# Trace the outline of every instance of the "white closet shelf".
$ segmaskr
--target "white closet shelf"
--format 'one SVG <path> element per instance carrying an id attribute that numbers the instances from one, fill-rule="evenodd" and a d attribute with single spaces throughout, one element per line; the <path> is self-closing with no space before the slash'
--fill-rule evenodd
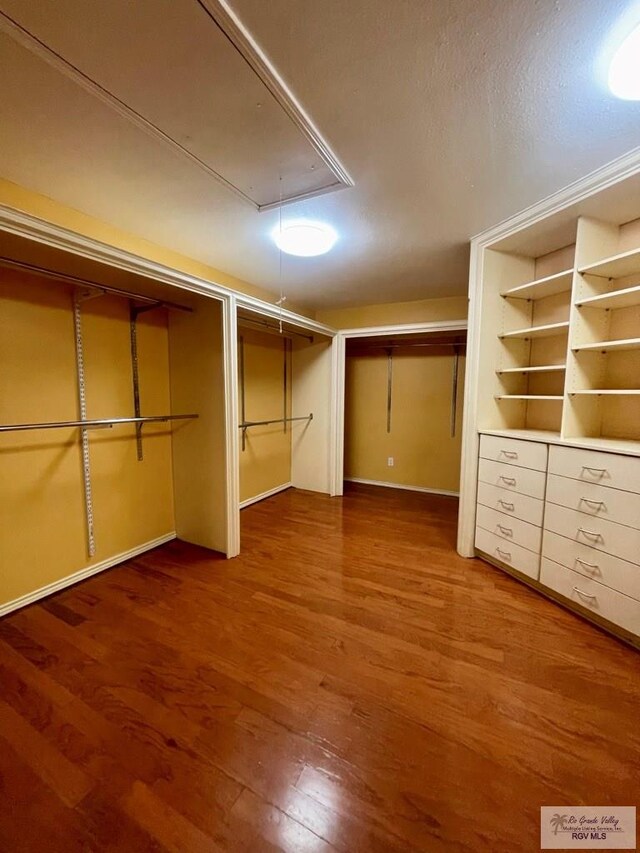
<path id="1" fill-rule="evenodd" d="M 635 396 L 640 395 L 640 389 L 589 389 L 587 390 L 572 390 L 568 392 L 570 396 Z"/>
<path id="2" fill-rule="evenodd" d="M 563 401 L 563 395 L 545 395 L 515 394 L 507 394 L 505 395 L 496 395 L 496 400 L 518 400 L 541 401 Z"/>
<path id="3" fill-rule="evenodd" d="M 640 338 L 624 339 L 603 341 L 592 343 L 574 345 L 572 348 L 574 352 L 587 352 L 591 351 L 602 352 L 609 352 L 633 350 L 640 349 Z"/>
<path id="4" fill-rule="evenodd" d="M 572 269 L 568 269 L 506 290 L 501 293 L 502 297 L 507 298 L 531 300 L 543 298 L 565 292 L 571 291 L 573 271 Z"/>
<path id="5" fill-rule="evenodd" d="M 479 433 L 512 438 L 546 442 L 595 450 L 604 450 L 636 456 L 638 455 L 638 442 L 630 439 L 622 439 L 606 437 L 560 437 L 560 431 L 536 429 L 480 429 Z"/>
<path id="6" fill-rule="evenodd" d="M 611 292 L 578 300 L 575 303 L 577 307 L 590 307 L 606 309 L 614 309 L 640 305 L 640 284 L 634 286 Z"/>
<path id="7" fill-rule="evenodd" d="M 561 372 L 566 370 L 566 364 L 561 364 L 559 365 L 529 366 L 500 369 L 495 372 L 499 375 L 527 374 L 536 373 L 542 373 Z"/>
<path id="8" fill-rule="evenodd" d="M 614 255 L 592 264 L 580 268 L 579 273 L 609 278 L 620 278 L 640 273 L 640 247 L 632 250 Z"/>
<path id="9" fill-rule="evenodd" d="M 568 330 L 569 326 L 569 321 L 557 323 L 548 324 L 520 329 L 502 333 L 499 337 L 502 339 L 521 339 L 549 337 L 559 335 Z"/>

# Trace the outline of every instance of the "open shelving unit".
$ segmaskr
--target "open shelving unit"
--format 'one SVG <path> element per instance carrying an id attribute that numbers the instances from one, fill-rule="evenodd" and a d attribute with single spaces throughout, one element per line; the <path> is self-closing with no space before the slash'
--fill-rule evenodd
<path id="1" fill-rule="evenodd" d="M 570 300 L 574 268 L 574 246 L 568 245 L 538 256 L 487 251 L 487 277 L 491 279 L 490 303 L 487 308 L 492 324 L 495 346 L 494 359 L 492 407 L 488 413 L 492 426 L 515 430 L 544 430 L 555 434 L 560 431 L 569 326 Z"/>
<path id="2" fill-rule="evenodd" d="M 640 440 L 640 220 L 619 224 L 583 217 L 578 221 L 577 234 L 576 273 L 573 286 L 566 388 L 562 433 L 566 437 L 588 437 L 615 440 Z"/>
<path id="3" fill-rule="evenodd" d="M 567 441 L 602 442 L 629 450 L 630 442 L 640 441 L 640 202 L 635 218 L 621 223 L 577 215 L 571 224 L 563 222 L 556 235 L 547 226 L 534 237 L 509 238 L 483 250 L 482 387 L 492 389 L 479 404 L 478 428 L 501 430 L 510 434 L 551 435 Z"/>

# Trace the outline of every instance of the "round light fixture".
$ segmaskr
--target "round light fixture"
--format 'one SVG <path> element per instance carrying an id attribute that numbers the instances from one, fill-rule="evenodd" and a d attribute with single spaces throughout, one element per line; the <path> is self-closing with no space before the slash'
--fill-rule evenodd
<path id="1" fill-rule="evenodd" d="M 609 66 L 608 83 L 610 90 L 616 97 L 626 100 L 640 100 L 640 23 L 632 30 L 625 38 L 617 49 Z"/>
<path id="2" fill-rule="evenodd" d="M 278 225 L 272 232 L 272 236 L 279 249 L 288 254 L 305 257 L 310 257 L 324 254 L 332 249 L 338 238 L 338 234 L 332 227 L 325 223 L 307 220 L 297 220 Z"/>

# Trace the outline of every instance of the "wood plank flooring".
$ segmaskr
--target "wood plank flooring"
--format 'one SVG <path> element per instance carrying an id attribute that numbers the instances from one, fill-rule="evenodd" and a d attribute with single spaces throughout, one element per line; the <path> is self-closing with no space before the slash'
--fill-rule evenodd
<path id="1" fill-rule="evenodd" d="M 4 853 L 72 853 L 76 851 L 336 851 L 372 853 L 399 851 L 518 853 L 539 850 L 539 806 L 583 804 L 640 805 L 640 658 L 637 653 L 483 562 L 460 559 L 454 549 L 457 505 L 454 499 L 351 484 L 343 500 L 292 490 L 242 511 L 243 555 L 231 562 L 186 543 L 174 542 L 0 620 L 0 850 Z"/>

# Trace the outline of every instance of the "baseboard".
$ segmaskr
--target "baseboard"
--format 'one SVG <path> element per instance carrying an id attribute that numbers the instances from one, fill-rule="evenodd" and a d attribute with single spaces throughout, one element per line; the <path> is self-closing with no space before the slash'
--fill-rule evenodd
<path id="1" fill-rule="evenodd" d="M 349 477 L 344 477 L 345 481 L 363 484 L 410 491 L 456 497 L 459 497 L 459 492 L 446 490 L 423 487 L 412 486 L 388 482 L 378 481 L 368 479 Z"/>
<path id="2" fill-rule="evenodd" d="M 116 565 L 139 555 L 168 542 L 176 538 L 176 532 L 172 532 L 162 536 L 78 571 L 61 579 L 11 601 L 0 605 L 0 617 L 48 596 Z"/>
<path id="3" fill-rule="evenodd" d="M 273 488 L 253 497 L 247 499 L 239 503 L 240 509 L 243 509 L 251 505 L 292 487 L 292 483 L 290 482 Z"/>

